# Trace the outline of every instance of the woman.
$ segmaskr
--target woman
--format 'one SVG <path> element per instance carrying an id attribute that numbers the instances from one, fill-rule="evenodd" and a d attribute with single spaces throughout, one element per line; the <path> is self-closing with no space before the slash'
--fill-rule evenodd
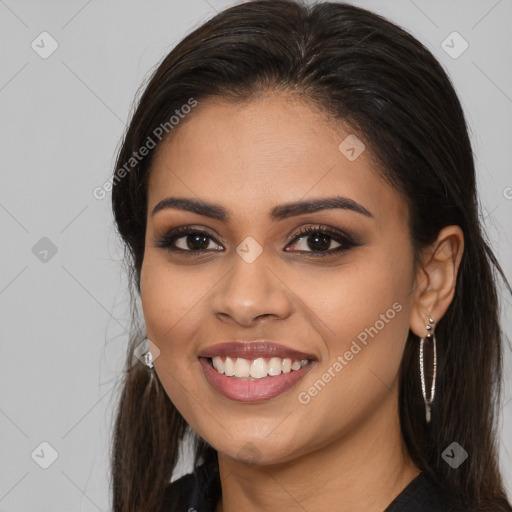
<path id="1" fill-rule="evenodd" d="M 121 512 L 188 510 L 226 512 L 234 510 L 381 511 L 510 511 L 499 472 L 493 430 L 501 373 L 501 337 L 494 269 L 504 277 L 479 225 L 474 163 L 463 112 L 449 79 L 434 57 L 408 33 L 379 16 L 351 5 L 332 3 L 305 6 L 295 2 L 259 0 L 228 8 L 190 34 L 171 51 L 154 73 L 140 99 L 118 155 L 112 193 L 115 221 L 126 246 L 131 279 L 141 300 L 146 329 L 133 330 L 112 448 L 114 510 Z M 192 434 L 196 449 L 194 473 L 169 484 L 186 434 Z"/>

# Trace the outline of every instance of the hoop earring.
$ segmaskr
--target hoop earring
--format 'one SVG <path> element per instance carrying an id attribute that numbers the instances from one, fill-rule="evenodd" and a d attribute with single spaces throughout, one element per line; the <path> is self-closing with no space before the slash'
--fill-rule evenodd
<path id="1" fill-rule="evenodd" d="M 430 424 L 431 418 L 431 407 L 435 396 L 436 374 L 437 364 L 436 341 L 434 330 L 434 321 L 430 315 L 429 317 L 429 323 L 425 327 L 427 331 L 426 337 L 420 337 L 420 344 L 419 361 L 422 393 L 425 406 L 425 412 L 426 422 Z M 432 372 L 430 386 L 430 391 L 427 397 L 425 373 L 426 373 L 425 366 L 424 355 L 425 341 L 432 352 Z"/>

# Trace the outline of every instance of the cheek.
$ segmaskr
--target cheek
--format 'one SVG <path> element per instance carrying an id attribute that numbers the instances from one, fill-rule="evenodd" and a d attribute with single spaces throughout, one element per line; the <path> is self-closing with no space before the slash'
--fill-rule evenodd
<path id="1" fill-rule="evenodd" d="M 180 345 L 191 339 L 191 333 L 187 333 L 187 326 L 191 325 L 190 320 L 200 306 L 201 299 L 205 293 L 200 280 L 187 276 L 185 272 L 173 271 L 168 262 L 159 255 L 148 254 L 145 258 L 141 271 L 141 299 L 147 334 L 150 339 L 157 345 L 163 354 L 169 354 L 181 349 Z"/>
<path id="2" fill-rule="evenodd" d="M 401 254 L 394 254 L 390 251 L 388 256 L 383 252 L 374 256 L 362 257 L 348 269 L 332 275 L 329 281 L 329 293 L 325 293 L 320 314 L 324 327 L 322 334 L 325 344 L 327 356 L 322 362 L 317 374 L 298 389 L 301 406 L 315 425 L 323 425 L 325 437 L 336 436 L 340 427 L 347 428 L 372 414 L 389 394 L 397 382 L 397 374 L 409 327 L 409 295 L 412 266 L 406 250 Z"/>
<path id="3" fill-rule="evenodd" d="M 406 256 L 388 255 L 383 252 L 368 251 L 367 254 L 362 254 L 347 267 L 343 267 L 318 281 L 314 288 L 305 285 L 298 291 L 308 304 L 312 305 L 324 326 L 324 331 L 331 342 L 326 343 L 330 359 L 334 358 L 348 350 L 352 340 L 358 339 L 362 342 L 372 339 L 378 335 L 382 339 L 390 337 L 396 339 L 396 333 L 402 333 L 407 330 L 408 322 L 407 314 L 411 275 L 410 263 Z M 321 282 L 323 286 L 317 286 Z"/>
<path id="4" fill-rule="evenodd" d="M 368 251 L 368 258 L 361 257 L 347 271 L 331 281 L 331 299 L 324 302 L 325 313 L 323 319 L 328 327 L 326 342 L 328 355 L 327 361 L 323 361 L 322 371 L 334 373 L 332 392 L 323 393 L 318 402 L 327 410 L 339 410 L 339 396 L 343 395 L 344 410 L 339 419 L 350 410 L 355 418 L 360 416 L 381 400 L 394 387 L 409 327 L 410 300 L 409 296 L 412 267 L 407 251 L 393 253 L 384 251 Z"/>
<path id="5" fill-rule="evenodd" d="M 200 302 L 205 293 L 203 281 L 186 276 L 184 272 L 171 270 L 171 266 L 158 255 L 146 254 L 141 271 L 141 299 L 146 327 L 147 336 L 160 350 L 159 356 L 155 361 L 155 370 L 169 398 L 191 425 L 198 424 L 198 412 L 193 405 L 200 402 L 201 392 L 194 377 L 200 370 L 199 363 L 191 349 L 191 342 L 194 338 L 194 316 L 200 315 Z"/>
<path id="6" fill-rule="evenodd" d="M 177 303 L 175 299 L 176 295 L 176 282 L 171 289 L 169 276 L 165 273 L 165 267 L 155 262 L 149 257 L 146 256 L 143 263 L 141 273 L 141 300 L 148 337 L 153 336 L 155 344 L 163 341 L 159 335 L 165 327 L 170 328 L 171 312 L 175 310 Z"/>

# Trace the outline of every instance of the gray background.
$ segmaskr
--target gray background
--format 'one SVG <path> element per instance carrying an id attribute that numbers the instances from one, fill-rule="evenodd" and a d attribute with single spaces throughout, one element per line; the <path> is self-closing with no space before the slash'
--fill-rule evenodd
<path id="1" fill-rule="evenodd" d="M 108 454 L 112 411 L 117 398 L 112 388 L 124 362 L 129 315 L 127 286 L 121 263 L 121 247 L 113 229 L 109 193 L 103 201 L 94 198 L 91 191 L 110 177 L 115 155 L 138 85 L 182 37 L 232 1 L 209 0 L 165 1 L 30 1 L 0 0 L 0 23 L 2 66 L 0 74 L 0 101 L 2 133 L 0 212 L 2 239 L 0 286 L 1 337 L 0 382 L 0 511 L 109 511 Z M 476 157 L 484 223 L 509 279 L 511 274 L 512 175 L 511 171 L 512 79 L 510 32 L 512 1 L 381 0 L 353 2 L 381 13 L 403 26 L 424 43 L 449 71 L 467 114 Z M 512 428 L 511 357 L 507 352 L 506 366 L 507 378 L 501 426 L 501 458 L 508 491 L 512 496 Z M 457 59 L 449 55 L 440 44 L 455 30 L 470 44 Z M 58 44 L 57 50 L 45 60 L 31 46 L 33 41 L 48 51 L 51 41 L 38 36 L 46 30 Z M 510 332 L 512 317 L 509 296 L 503 308 L 504 332 Z M 39 466 L 52 461 L 52 449 L 39 443 L 48 442 L 59 455 L 46 470 Z M 460 51 L 462 40 L 451 40 L 451 53 Z"/>

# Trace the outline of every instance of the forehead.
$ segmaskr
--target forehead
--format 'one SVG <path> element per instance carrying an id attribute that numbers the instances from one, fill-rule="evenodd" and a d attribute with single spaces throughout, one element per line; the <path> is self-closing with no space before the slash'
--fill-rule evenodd
<path id="1" fill-rule="evenodd" d="M 347 158 L 345 139 L 351 143 L 355 134 L 341 123 L 329 122 L 321 111 L 303 100 L 282 94 L 260 95 L 249 101 L 235 104 L 220 100 L 199 102 L 192 115 L 184 120 L 159 147 L 153 163 L 148 187 L 148 211 L 167 196 L 198 198 L 226 205 L 235 214 L 242 211 L 267 210 L 278 203 L 336 194 L 348 197 L 364 205 L 371 211 L 384 213 L 392 210 L 403 216 L 405 204 L 393 188 L 381 178 L 374 159 L 367 147 L 355 160 Z"/>

